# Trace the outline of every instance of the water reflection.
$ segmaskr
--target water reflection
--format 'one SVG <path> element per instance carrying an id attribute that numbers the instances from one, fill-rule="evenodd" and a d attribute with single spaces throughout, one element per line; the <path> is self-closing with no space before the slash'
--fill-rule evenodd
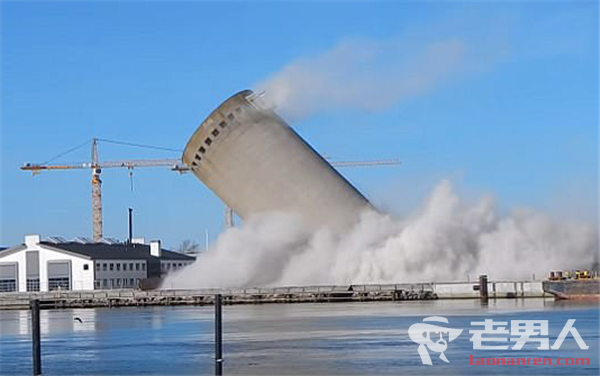
<path id="1" fill-rule="evenodd" d="M 438 315 L 448 317 L 452 327 L 468 329 L 471 321 L 480 321 L 483 316 L 503 321 L 518 319 L 545 319 L 550 321 L 551 335 L 556 336 L 568 318 L 577 318 L 577 328 L 590 348 L 590 353 L 598 354 L 598 304 L 565 304 L 543 299 L 491 301 L 484 308 L 475 300 L 412 302 L 224 306 L 225 372 L 231 374 L 263 374 L 267 375 L 302 374 L 418 374 L 423 371 L 414 343 L 408 338 L 407 329 L 426 316 Z M 109 374 L 118 375 L 141 374 L 186 374 L 213 373 L 213 307 L 124 307 L 117 308 L 42 310 L 41 321 L 45 374 Z M 29 325 L 30 319 L 29 311 L 0 311 L 0 375 L 29 374 L 31 350 Z M 482 370 L 469 367 L 467 358 L 473 349 L 468 333 L 456 339 L 445 353 L 452 363 L 436 366 L 436 372 L 447 374 L 480 374 Z M 598 359 L 596 355 L 591 368 L 577 370 L 579 374 L 598 374 Z M 518 374 L 520 369 L 497 369 L 500 374 Z M 555 357 L 566 354 L 572 347 L 565 341 L 565 352 L 555 352 L 549 355 Z M 547 374 L 549 369 L 532 368 L 528 374 Z"/>

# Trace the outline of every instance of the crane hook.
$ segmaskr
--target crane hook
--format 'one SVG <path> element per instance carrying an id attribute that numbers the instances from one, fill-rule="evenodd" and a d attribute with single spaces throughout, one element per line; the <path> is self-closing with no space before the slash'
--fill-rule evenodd
<path id="1" fill-rule="evenodd" d="M 129 168 L 130 187 L 132 193 L 133 191 L 134 193 L 134 189 L 133 174 L 133 168 Z"/>

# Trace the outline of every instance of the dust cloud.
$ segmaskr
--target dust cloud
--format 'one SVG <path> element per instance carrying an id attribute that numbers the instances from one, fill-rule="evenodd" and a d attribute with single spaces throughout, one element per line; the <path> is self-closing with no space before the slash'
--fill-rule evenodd
<path id="1" fill-rule="evenodd" d="M 367 110 L 378 110 L 386 108 L 397 102 L 425 93 L 457 75 L 463 71 L 469 58 L 467 47 L 460 39 L 450 38 L 415 46 L 409 41 L 402 39 L 386 41 L 360 40 L 346 40 L 339 43 L 329 50 L 322 53 L 292 61 L 282 69 L 256 85 L 258 91 L 265 93 L 264 101 L 266 106 L 274 108 L 288 119 L 296 120 L 323 111 L 340 108 L 353 108 Z"/>
<path id="2" fill-rule="evenodd" d="M 589 268 L 597 258 L 598 236 L 596 228 L 590 224 L 557 220 L 531 210 L 515 209 L 508 215 L 499 215 L 491 197 L 483 197 L 473 203 L 463 200 L 455 193 L 449 181 L 442 181 L 433 190 L 428 198 L 418 210 L 402 219 L 396 219 L 382 213 L 366 212 L 353 228 L 345 233 L 334 233 L 325 228 L 315 232 L 306 231 L 299 217 L 283 213 L 274 213 L 251 218 L 238 228 L 233 228 L 223 233 L 206 253 L 201 255 L 194 264 L 167 278 L 162 288 L 232 287 L 412 282 L 465 280 L 486 273 L 493 280 L 512 279 L 530 279 L 533 274 L 541 278 L 553 269 Z"/>
<path id="3" fill-rule="evenodd" d="M 595 224 L 562 220 L 531 210 L 519 208 L 506 215 L 497 210 L 491 197 L 483 197 L 474 202 L 461 199 L 454 191 L 449 181 L 441 181 L 417 211 L 399 218 L 377 212 L 364 212 L 353 228 L 341 234 L 325 228 L 313 232 L 299 217 L 289 213 L 271 213 L 246 219 L 240 227 L 226 230 L 194 264 L 168 277 L 162 288 L 232 287 L 449 281 L 465 280 L 486 273 L 492 280 L 541 278 L 554 269 L 590 268 L 597 259 L 598 233 Z M 509 49 L 493 30 L 475 40 L 463 37 L 427 38 L 415 37 L 419 32 L 389 40 L 345 40 L 323 52 L 294 60 L 255 86 L 265 93 L 260 102 L 288 119 L 295 120 L 318 113 L 347 108 L 371 111 L 386 109 L 403 101 L 426 94 L 459 77 L 485 71 L 502 60 Z"/>

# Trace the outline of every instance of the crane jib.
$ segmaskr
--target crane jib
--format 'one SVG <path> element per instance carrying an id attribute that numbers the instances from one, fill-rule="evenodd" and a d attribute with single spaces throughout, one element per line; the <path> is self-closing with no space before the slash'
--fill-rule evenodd
<path id="1" fill-rule="evenodd" d="M 98 139 L 94 138 L 91 143 L 92 145 L 92 161 L 86 162 L 67 164 L 27 163 L 21 166 L 20 170 L 29 171 L 34 175 L 38 175 L 41 171 L 47 171 L 85 169 L 91 169 L 93 174 L 92 183 L 92 207 L 93 229 L 94 241 L 100 241 L 103 233 L 101 190 L 102 181 L 100 179 L 101 169 L 110 168 L 126 168 L 130 170 L 136 168 L 159 167 L 167 167 L 182 174 L 190 171 L 189 167 L 179 159 L 138 159 L 107 161 L 99 161 L 97 145 L 98 141 L 103 141 L 117 144 L 171 151 L 179 151 L 175 149 L 166 148 L 108 140 Z M 401 163 L 396 159 L 384 159 L 380 160 L 352 161 L 328 161 L 328 163 L 335 167 L 359 167 L 382 166 L 398 165 Z M 74 148 L 51 159 L 48 162 L 87 145 L 89 141 Z M 226 212 L 227 223 L 232 223 L 233 219 L 233 214 L 229 207 Z"/>

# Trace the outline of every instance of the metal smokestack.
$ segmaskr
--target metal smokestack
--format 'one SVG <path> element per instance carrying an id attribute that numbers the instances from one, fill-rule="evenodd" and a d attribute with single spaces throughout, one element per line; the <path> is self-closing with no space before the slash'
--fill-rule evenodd
<path id="1" fill-rule="evenodd" d="M 130 208 L 128 210 L 128 231 L 129 235 L 128 242 L 130 244 L 132 244 L 133 240 L 133 210 L 134 209 Z"/>

